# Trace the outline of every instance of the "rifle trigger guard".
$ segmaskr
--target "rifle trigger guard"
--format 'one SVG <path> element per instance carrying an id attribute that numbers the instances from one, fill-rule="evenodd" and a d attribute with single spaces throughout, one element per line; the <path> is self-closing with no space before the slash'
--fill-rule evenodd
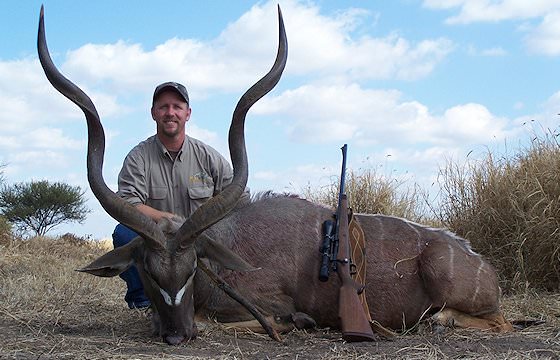
<path id="1" fill-rule="evenodd" d="M 357 272 L 357 267 L 354 263 L 350 261 L 349 267 L 350 271 L 351 274 L 353 275 L 357 274 L 358 270 Z"/>

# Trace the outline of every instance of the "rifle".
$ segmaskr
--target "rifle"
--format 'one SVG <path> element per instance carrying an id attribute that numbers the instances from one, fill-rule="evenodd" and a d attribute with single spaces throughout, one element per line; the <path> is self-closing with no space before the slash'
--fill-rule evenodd
<path id="1" fill-rule="evenodd" d="M 342 147 L 343 158 L 338 203 L 334 225 L 332 220 L 328 220 L 323 223 L 323 230 L 324 238 L 321 250 L 323 255 L 319 277 L 320 281 L 327 281 L 329 276 L 329 269 L 332 263 L 333 270 L 337 272 L 341 282 L 339 293 L 339 315 L 343 337 L 347 341 L 352 342 L 376 340 L 358 295 L 365 289 L 351 278 L 350 250 L 348 220 L 348 204 L 345 192 L 345 181 L 347 144 Z"/>

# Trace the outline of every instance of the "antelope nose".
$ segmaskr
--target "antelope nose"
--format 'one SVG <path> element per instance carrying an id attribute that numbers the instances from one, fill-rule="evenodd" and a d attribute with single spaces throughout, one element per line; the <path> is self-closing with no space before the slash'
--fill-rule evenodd
<path id="1" fill-rule="evenodd" d="M 189 340 L 193 340 L 197 337 L 197 333 L 198 333 L 196 325 L 191 329 L 192 330 L 185 332 L 187 333 L 183 335 L 176 333 L 164 335 L 163 338 L 166 343 L 170 345 L 178 345 L 183 342 Z"/>
<path id="2" fill-rule="evenodd" d="M 165 337 L 165 342 L 171 345 L 178 345 L 184 341 L 185 339 L 185 337 L 178 335 L 170 335 Z"/>

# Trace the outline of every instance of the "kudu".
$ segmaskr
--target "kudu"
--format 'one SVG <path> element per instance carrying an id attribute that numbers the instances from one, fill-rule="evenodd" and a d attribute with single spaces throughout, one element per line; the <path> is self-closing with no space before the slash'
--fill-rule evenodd
<path id="1" fill-rule="evenodd" d="M 88 179 L 92 191 L 109 215 L 138 232 L 140 236 L 127 245 L 109 252 L 81 270 L 97 276 L 115 276 L 133 264 L 137 266 L 147 295 L 152 302 L 158 332 L 168 344 L 176 344 L 195 337 L 197 332 L 193 315 L 215 316 L 217 320 L 255 329 L 259 326 L 246 309 L 226 295 L 208 279 L 205 273 L 197 270 L 197 260 L 202 259 L 227 282 L 248 298 L 282 330 L 318 325 L 337 328 L 339 324 L 337 307 L 339 282 L 334 278 L 326 284 L 318 280 L 322 222 L 332 217 L 332 210 L 293 196 L 266 194 L 254 198 L 250 204 L 237 204 L 248 179 L 248 164 L 244 140 L 244 122 L 248 109 L 277 84 L 287 60 L 287 42 L 281 15 L 279 10 L 279 46 L 276 61 L 271 70 L 241 97 L 234 112 L 229 134 L 230 154 L 234 170 L 234 179 L 229 186 L 198 209 L 192 216 L 180 223 L 157 224 L 124 201 L 107 187 L 102 176 L 104 134 L 97 111 L 87 95 L 60 74 L 50 59 L 45 38 L 42 8 L 38 36 L 39 57 L 47 77 L 54 87 L 81 108 L 85 115 L 88 127 L 88 150 L 87 159 Z M 401 329 L 412 326 L 429 313 L 436 313 L 433 318 L 441 324 L 472 327 L 497 331 L 507 331 L 512 329 L 499 310 L 499 289 L 495 270 L 477 254 L 472 251 L 468 242 L 445 230 L 429 228 L 403 219 L 388 216 L 359 214 L 355 217 L 365 231 L 368 257 L 366 294 L 372 318 L 388 328 Z M 246 272 L 230 271 L 255 269 L 241 259 L 247 259 L 258 270 Z"/>

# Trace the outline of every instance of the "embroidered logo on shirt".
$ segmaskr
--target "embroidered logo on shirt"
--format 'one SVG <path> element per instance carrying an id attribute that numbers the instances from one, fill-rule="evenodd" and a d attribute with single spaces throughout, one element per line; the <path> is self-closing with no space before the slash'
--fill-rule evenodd
<path id="1" fill-rule="evenodd" d="M 193 185 L 196 184 L 201 184 L 206 182 L 206 179 L 210 179 L 211 181 L 211 177 L 205 172 L 200 172 L 189 176 L 189 183 Z"/>

